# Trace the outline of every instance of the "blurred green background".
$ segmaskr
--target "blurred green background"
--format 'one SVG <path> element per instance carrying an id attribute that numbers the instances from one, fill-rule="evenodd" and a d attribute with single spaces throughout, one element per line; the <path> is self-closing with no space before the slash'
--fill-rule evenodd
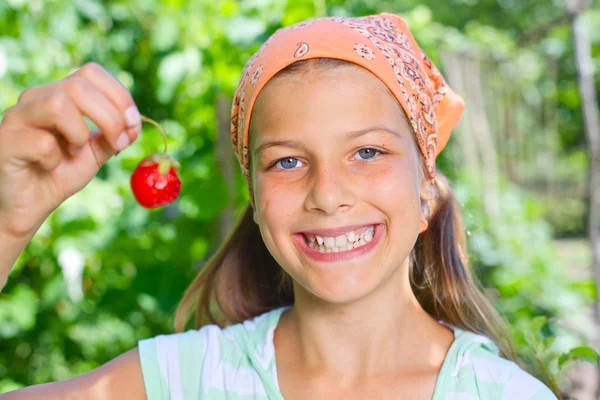
<path id="1" fill-rule="evenodd" d="M 140 140 L 106 164 L 86 188 L 63 204 L 44 224 L 20 259 L 0 297 L 0 393 L 26 385 L 65 379 L 91 370 L 135 346 L 139 339 L 173 331 L 173 311 L 188 284 L 224 238 L 248 197 L 229 143 L 230 103 L 244 63 L 276 29 L 316 16 L 364 15 L 386 11 L 404 15 L 420 45 L 443 71 L 452 87 L 465 98 L 468 109 L 438 165 L 452 181 L 457 196 L 463 206 L 471 259 L 475 272 L 509 323 L 525 367 L 548 384 L 582 400 L 596 394 L 599 370 L 574 358 L 597 364 L 598 325 L 594 310 L 597 296 L 587 235 L 589 153 L 585 138 L 571 25 L 562 0 L 242 0 L 4 0 L 0 2 L 0 111 L 14 105 L 22 89 L 59 80 L 88 61 L 100 63 L 129 87 L 142 113 L 160 122 L 168 133 L 170 153 L 182 163 L 183 193 L 174 205 L 149 212 L 136 204 L 129 188 L 129 175 L 144 155 L 162 150 L 162 137 L 151 125 L 145 125 Z M 589 41 L 594 68 L 600 68 L 600 1 L 596 0 L 582 10 L 579 22 Z"/>

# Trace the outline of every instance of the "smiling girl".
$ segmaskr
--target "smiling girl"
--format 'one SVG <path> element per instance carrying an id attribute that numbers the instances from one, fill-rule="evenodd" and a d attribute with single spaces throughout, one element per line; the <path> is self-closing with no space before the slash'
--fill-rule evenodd
<path id="1" fill-rule="evenodd" d="M 414 40 L 404 20 L 387 13 L 359 18 L 318 18 L 277 31 L 246 64 L 233 102 L 232 141 L 248 186 L 251 202 L 233 232 L 186 292 L 175 317 L 178 333 L 142 340 L 137 348 L 96 370 L 69 381 L 24 389 L 15 398 L 57 398 L 73 392 L 86 398 L 211 399 L 556 399 L 549 389 L 517 365 L 501 319 L 477 286 L 469 269 L 459 209 L 447 180 L 435 169 L 435 160 L 458 122 L 464 106 Z M 186 323 L 194 314 L 196 329 L 185 331 Z"/>

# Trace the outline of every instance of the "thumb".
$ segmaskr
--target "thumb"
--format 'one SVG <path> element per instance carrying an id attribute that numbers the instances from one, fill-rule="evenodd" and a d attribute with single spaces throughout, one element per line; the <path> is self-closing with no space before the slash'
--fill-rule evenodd
<path id="1" fill-rule="evenodd" d="M 99 168 L 113 156 L 119 154 L 108 141 L 105 135 L 102 134 L 99 129 L 96 129 L 91 132 L 91 138 L 89 141 L 89 147 L 97 163 Z"/>

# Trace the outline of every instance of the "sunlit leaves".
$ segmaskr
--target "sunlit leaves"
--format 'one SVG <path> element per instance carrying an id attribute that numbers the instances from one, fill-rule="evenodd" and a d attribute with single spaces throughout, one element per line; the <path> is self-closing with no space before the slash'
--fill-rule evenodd
<path id="1" fill-rule="evenodd" d="M 23 331 L 27 331 L 33 329 L 36 323 L 36 317 L 38 309 L 39 298 L 33 289 L 22 284 L 16 286 L 9 295 L 2 295 L 0 298 L 0 338 L 5 339 L 19 336 Z"/>

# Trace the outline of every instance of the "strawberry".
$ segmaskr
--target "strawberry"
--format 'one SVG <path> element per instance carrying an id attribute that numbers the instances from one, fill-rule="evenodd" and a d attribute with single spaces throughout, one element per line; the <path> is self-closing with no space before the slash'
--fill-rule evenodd
<path id="1" fill-rule="evenodd" d="M 132 174 L 130 183 L 134 195 L 139 204 L 146 208 L 158 208 L 169 204 L 176 200 L 181 190 L 181 182 L 177 173 L 181 165 L 166 154 L 154 154 L 141 161 Z"/>
<path id="2" fill-rule="evenodd" d="M 167 135 L 160 125 L 155 121 L 141 114 L 141 121 L 152 124 L 159 130 L 163 137 L 164 141 L 164 150 L 163 154 L 153 154 L 140 162 L 132 174 L 130 182 L 133 193 L 139 204 L 147 208 L 158 208 L 169 204 L 176 200 L 181 190 L 181 182 L 177 173 L 180 167 L 180 164 L 167 155 Z"/>

